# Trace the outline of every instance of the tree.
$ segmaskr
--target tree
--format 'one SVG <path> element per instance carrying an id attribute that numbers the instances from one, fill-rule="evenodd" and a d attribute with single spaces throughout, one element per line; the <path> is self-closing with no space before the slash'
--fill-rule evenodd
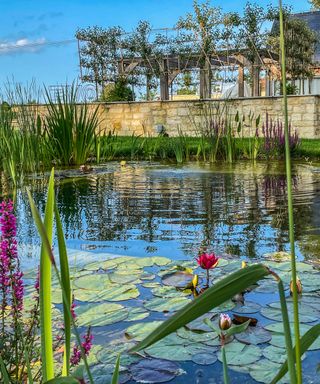
<path id="1" fill-rule="evenodd" d="M 309 0 L 309 2 L 314 9 L 320 9 L 320 0 Z"/>
<path id="2" fill-rule="evenodd" d="M 111 102 L 122 101 L 133 101 L 134 99 L 134 94 L 132 90 L 128 84 L 125 78 L 121 77 L 119 77 L 114 84 L 112 83 L 107 84 L 103 90 L 102 94 L 100 98 L 101 101 Z"/>
<path id="3" fill-rule="evenodd" d="M 312 66 L 314 57 L 315 45 L 317 41 L 315 33 L 311 30 L 306 22 L 300 19 L 296 18 L 291 14 L 289 8 L 284 14 L 284 32 L 285 40 L 286 62 L 286 70 L 291 80 L 291 85 L 294 86 L 295 79 L 300 79 L 309 78 L 313 76 Z M 278 20 L 276 20 L 269 36 L 269 44 L 273 51 L 280 53 L 279 26 Z M 275 14 L 276 16 L 278 14 L 276 9 Z"/>
<path id="4" fill-rule="evenodd" d="M 118 61 L 120 57 L 120 49 L 122 40 L 122 36 L 124 32 L 122 28 L 118 26 L 112 27 L 106 29 L 95 26 L 82 29 L 78 29 L 76 33 L 76 37 L 79 41 L 81 43 L 79 51 L 81 67 L 85 72 L 81 79 L 84 81 L 96 83 L 96 90 L 98 95 L 98 85 L 104 87 L 109 82 L 115 82 L 118 77 Z"/>

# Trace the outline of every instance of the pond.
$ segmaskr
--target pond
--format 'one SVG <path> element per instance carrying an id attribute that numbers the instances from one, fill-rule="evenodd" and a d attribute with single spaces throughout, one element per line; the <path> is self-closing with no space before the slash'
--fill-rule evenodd
<path id="1" fill-rule="evenodd" d="M 123 352 L 123 366 L 139 363 L 125 351 L 167 316 L 169 312 L 191 301 L 192 295 L 164 284 L 163 276 L 182 268 L 192 269 L 202 277 L 194 259 L 200 249 L 210 249 L 222 257 L 212 276 L 214 280 L 241 267 L 241 260 L 253 261 L 266 260 L 283 278 L 289 296 L 290 266 L 285 259 L 281 264 L 273 261 L 274 252 L 285 252 L 289 250 L 287 221 L 285 168 L 283 163 L 239 162 L 235 165 L 217 164 L 213 165 L 192 163 L 179 166 L 142 162 L 125 164 L 113 163 L 97 167 L 87 176 L 76 170 L 58 170 L 56 187 L 58 206 L 62 219 L 75 280 L 73 284 L 77 301 L 78 320 L 81 328 L 92 323 L 95 347 L 91 357 L 95 374 L 104 383 L 109 376 L 114 363 L 116 350 Z M 259 325 L 245 341 L 238 336 L 228 346 L 227 357 L 231 362 L 232 382 L 268 382 L 276 372 L 285 352 L 275 284 L 266 279 L 256 290 L 245 294 L 245 306 L 230 301 L 209 316 L 214 318 L 219 311 L 256 317 Z M 316 165 L 295 163 L 293 184 L 296 245 L 299 262 L 299 274 L 303 277 L 304 295 L 300 302 L 304 332 L 320 318 L 320 303 L 318 285 L 320 274 L 309 263 L 316 267 L 319 263 L 320 237 L 320 172 Z M 222 371 L 217 340 L 213 332 L 197 333 L 199 323 L 188 326 L 146 353 L 149 357 L 175 360 L 178 367 L 189 375 L 174 373 L 172 383 L 222 383 Z M 32 220 L 25 192 L 19 191 L 17 195 L 18 207 L 18 235 L 23 268 L 31 282 L 38 261 L 39 239 Z M 303 361 L 307 372 L 304 383 L 315 383 L 320 343 L 316 343 Z M 28 183 L 40 212 L 44 210 L 46 187 L 45 177 L 35 177 Z M 130 383 L 136 382 L 133 368 L 123 372 L 122 381 Z M 57 308 L 61 309 L 60 293 L 55 288 L 54 297 Z"/>

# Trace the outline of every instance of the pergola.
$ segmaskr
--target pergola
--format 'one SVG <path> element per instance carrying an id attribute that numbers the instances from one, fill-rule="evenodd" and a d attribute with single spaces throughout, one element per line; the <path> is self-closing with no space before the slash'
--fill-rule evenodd
<path id="1" fill-rule="evenodd" d="M 133 73 L 139 67 L 145 69 L 151 69 L 158 68 L 157 72 L 160 80 L 160 100 L 169 100 L 169 90 L 172 83 L 179 74 L 187 70 L 199 70 L 200 74 L 200 99 L 211 99 L 212 68 L 217 68 L 221 69 L 232 66 L 238 71 L 238 93 L 239 97 L 244 97 L 244 77 L 245 67 L 249 70 L 252 75 L 252 96 L 260 96 L 260 74 L 262 70 L 266 70 L 266 81 L 271 81 L 272 78 L 278 78 L 279 72 L 278 55 L 274 54 L 267 50 L 262 50 L 257 53 L 257 59 L 253 65 L 246 57 L 247 56 L 245 51 L 240 52 L 224 51 L 203 57 L 198 54 L 178 55 L 167 55 L 164 57 L 149 57 L 145 58 L 139 57 L 122 58 L 118 62 L 118 70 L 120 76 L 128 76 Z"/>

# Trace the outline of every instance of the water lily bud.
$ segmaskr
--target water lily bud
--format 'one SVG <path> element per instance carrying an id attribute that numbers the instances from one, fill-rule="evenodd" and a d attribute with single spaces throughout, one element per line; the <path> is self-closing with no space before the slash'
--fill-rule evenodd
<path id="1" fill-rule="evenodd" d="M 193 288 L 196 288 L 198 284 L 198 275 L 196 274 L 193 276 L 192 283 Z"/>
<path id="2" fill-rule="evenodd" d="M 241 267 L 242 269 L 246 267 L 247 266 L 247 262 L 246 261 L 242 261 Z"/>
<path id="3" fill-rule="evenodd" d="M 297 293 L 300 294 L 302 294 L 302 285 L 301 281 L 297 276 L 296 281 Z M 291 279 L 290 284 L 290 292 L 292 295 L 293 291 L 293 282 Z"/>
<path id="4" fill-rule="evenodd" d="M 221 330 L 225 330 L 229 329 L 232 325 L 232 321 L 229 315 L 225 314 L 220 314 L 219 325 L 219 326 Z"/>

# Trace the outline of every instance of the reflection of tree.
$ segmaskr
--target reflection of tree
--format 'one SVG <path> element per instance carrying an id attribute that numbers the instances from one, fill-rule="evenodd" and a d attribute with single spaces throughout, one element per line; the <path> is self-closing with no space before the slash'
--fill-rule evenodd
<path id="1" fill-rule="evenodd" d="M 122 243 L 131 240 L 144 241 L 146 245 L 164 240 L 178 242 L 182 250 L 189 255 L 195 255 L 199 248 L 205 246 L 239 255 L 254 257 L 268 251 L 284 250 L 288 241 L 286 190 L 285 180 L 278 164 L 274 167 L 261 164 L 254 169 L 250 163 L 234 165 L 217 165 L 213 172 L 208 168 L 145 169 L 141 167 L 121 169 L 100 176 L 94 175 L 89 177 L 71 181 L 66 180 L 57 187 L 57 198 L 67 240 L 74 239 L 84 243 L 88 241 Z M 307 194 L 313 186 L 305 182 L 304 175 L 294 180 L 296 240 L 304 239 L 306 226 L 312 226 L 311 204 L 308 199 L 301 202 L 302 191 Z M 34 239 L 36 235 L 28 205 L 24 195 L 19 195 L 19 214 L 18 221 L 24 223 L 21 233 L 24 237 Z M 33 197 L 43 213 L 45 201 L 44 187 L 40 185 L 33 187 Z"/>

